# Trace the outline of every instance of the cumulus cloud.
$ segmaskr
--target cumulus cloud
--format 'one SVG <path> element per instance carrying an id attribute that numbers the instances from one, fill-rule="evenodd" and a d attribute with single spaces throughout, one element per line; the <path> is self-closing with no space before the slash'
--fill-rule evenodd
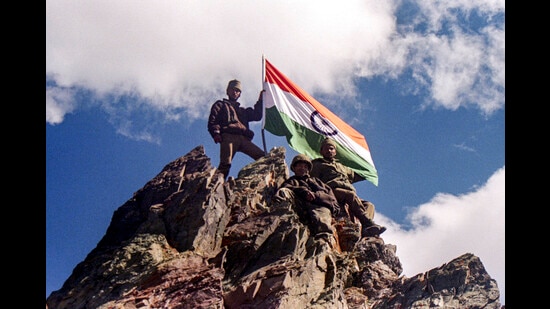
<path id="1" fill-rule="evenodd" d="M 407 224 L 412 228 L 406 228 L 390 220 L 382 214 L 377 213 L 377 222 L 387 225 L 388 229 L 383 236 L 386 243 L 397 245 L 397 252 L 403 267 L 403 275 L 410 277 L 415 275 L 440 266 L 465 253 L 471 253 L 479 257 L 491 277 L 497 281 L 501 295 L 501 300 L 505 299 L 505 166 L 494 173 L 484 185 L 469 193 L 457 196 L 444 193 L 438 194 L 426 203 L 412 209 L 407 217 Z"/>
<path id="2" fill-rule="evenodd" d="M 55 125 L 63 122 L 65 115 L 72 112 L 76 106 L 73 95 L 73 91 L 61 88 L 46 88 L 46 122 Z"/>
<path id="3" fill-rule="evenodd" d="M 210 102 L 224 90 L 227 80 L 238 77 L 244 84 L 243 102 L 253 102 L 261 88 L 261 55 L 265 55 L 297 83 L 313 95 L 324 94 L 338 96 L 344 104 L 357 93 L 356 84 L 357 78 L 381 77 L 385 79 L 404 77 L 408 82 L 395 91 L 425 94 L 424 106 L 454 110 L 462 106 L 476 108 L 488 115 L 504 106 L 504 1 L 452 1 L 448 2 L 351 0 L 343 2 L 316 1 L 314 6 L 308 1 L 250 1 L 224 2 L 202 1 L 108 1 L 78 2 L 66 0 L 55 0 L 46 2 L 46 76 L 56 89 L 76 88 L 89 90 L 95 101 L 104 101 L 114 96 L 136 96 L 146 104 L 141 107 L 162 110 L 173 118 L 186 117 L 190 119 L 204 118 Z M 46 122 L 54 125 L 62 122 L 66 113 L 77 112 L 77 107 L 62 97 L 48 94 L 46 102 Z M 116 112 L 117 106 L 107 101 L 109 108 L 105 112 Z"/>

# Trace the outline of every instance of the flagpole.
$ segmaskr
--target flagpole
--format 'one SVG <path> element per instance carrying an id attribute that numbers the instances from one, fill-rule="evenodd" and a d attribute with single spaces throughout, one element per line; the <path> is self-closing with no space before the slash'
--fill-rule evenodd
<path id="1" fill-rule="evenodd" d="M 263 102 L 264 92 L 265 91 L 262 91 L 262 106 L 263 110 L 262 121 L 262 127 L 261 132 L 263 145 L 264 151 L 264 155 L 267 155 L 266 143 L 265 138 L 265 128 L 264 130 L 265 124 L 265 103 Z M 265 79 L 265 57 L 263 53 L 262 56 L 262 90 L 265 90 L 263 87 Z"/>

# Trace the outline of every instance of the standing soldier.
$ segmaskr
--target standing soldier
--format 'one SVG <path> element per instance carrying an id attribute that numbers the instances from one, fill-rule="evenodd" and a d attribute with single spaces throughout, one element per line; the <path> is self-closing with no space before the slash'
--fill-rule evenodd
<path id="1" fill-rule="evenodd" d="M 263 112 L 262 90 L 258 99 L 253 108 L 249 107 L 247 108 L 241 107 L 238 101 L 242 91 L 241 82 L 236 79 L 229 81 L 226 91 L 228 98 L 217 101 L 212 105 L 208 121 L 208 130 L 215 142 L 220 144 L 220 161 L 217 169 L 226 179 L 230 171 L 232 160 L 237 152 L 242 152 L 256 160 L 264 156 L 265 152 L 251 141 L 255 133 L 249 129 L 249 121 L 261 121 Z"/>

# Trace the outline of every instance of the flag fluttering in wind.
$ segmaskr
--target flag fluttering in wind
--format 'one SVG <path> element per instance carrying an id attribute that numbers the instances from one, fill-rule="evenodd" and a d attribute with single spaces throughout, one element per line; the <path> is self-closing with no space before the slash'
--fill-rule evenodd
<path id="1" fill-rule="evenodd" d="M 319 149 L 322 141 L 328 136 L 337 142 L 337 157 L 341 163 L 349 167 L 376 186 L 378 185 L 378 175 L 365 137 L 346 123 L 289 79 L 264 58 L 263 62 L 265 75 L 263 85 L 265 91 L 263 99 L 265 111 L 263 128 L 273 134 L 279 136 L 285 136 L 290 146 L 296 151 L 307 155 L 313 158 L 321 157 Z"/>

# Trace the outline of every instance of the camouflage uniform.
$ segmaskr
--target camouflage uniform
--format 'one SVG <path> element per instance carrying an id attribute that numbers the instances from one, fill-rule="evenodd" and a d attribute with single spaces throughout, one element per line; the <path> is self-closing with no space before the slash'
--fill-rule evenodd
<path id="1" fill-rule="evenodd" d="M 339 162 L 337 158 L 315 158 L 312 162 L 311 176 L 319 178 L 332 188 L 333 192 L 341 206 L 348 205 L 350 213 L 360 221 L 363 228 L 362 237 L 371 236 L 377 236 L 386 230 L 386 228 L 375 224 L 373 220 L 375 212 L 375 206 L 370 202 L 362 199 L 357 196 L 353 183 L 365 180 L 348 167 Z M 326 145 L 331 145 L 336 147 L 336 143 L 327 137 L 321 145 L 321 149 Z"/>
<path id="2" fill-rule="evenodd" d="M 306 173 L 303 175 L 294 175 L 284 181 L 277 192 L 277 196 L 290 198 L 294 199 L 297 208 L 297 212 L 301 215 L 303 220 L 307 221 L 314 234 L 331 241 L 335 231 L 332 225 L 332 214 L 337 214 L 340 210 L 338 202 L 330 187 L 321 180 Z M 306 162 L 310 171 L 311 169 L 311 161 L 307 156 L 299 154 L 292 160 L 291 169 L 293 172 L 295 164 L 299 162 Z M 310 202 L 307 198 L 308 193 L 312 193 L 314 197 Z"/>

